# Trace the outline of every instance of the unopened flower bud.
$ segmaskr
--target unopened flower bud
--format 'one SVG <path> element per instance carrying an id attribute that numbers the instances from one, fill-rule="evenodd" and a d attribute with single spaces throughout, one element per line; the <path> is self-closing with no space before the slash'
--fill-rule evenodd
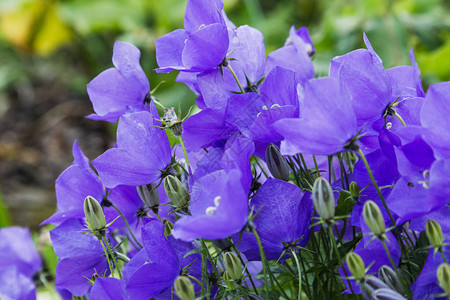
<path id="1" fill-rule="evenodd" d="M 328 221 L 334 218 L 335 214 L 335 200 L 332 188 L 328 181 L 324 177 L 320 177 L 315 180 L 313 187 L 312 194 L 315 209 L 324 221 Z"/>
<path id="2" fill-rule="evenodd" d="M 188 204 L 189 198 L 190 196 L 181 182 L 177 177 L 170 175 L 168 175 L 165 179 L 164 184 L 164 188 L 167 195 L 174 205 L 179 208 L 184 207 Z"/>
<path id="3" fill-rule="evenodd" d="M 372 232 L 375 235 L 380 238 L 385 234 L 385 222 L 380 210 L 380 209 L 377 204 L 373 201 L 369 200 L 364 203 L 363 210 L 363 217 L 365 222 Z"/>
<path id="4" fill-rule="evenodd" d="M 280 152 L 277 146 L 270 144 L 266 150 L 265 156 L 267 165 L 270 171 L 274 178 L 279 179 L 285 181 L 289 181 L 289 166 L 286 159 Z"/>
<path id="5" fill-rule="evenodd" d="M 351 194 L 352 197 L 355 198 L 359 197 L 360 191 L 358 183 L 354 181 L 352 181 L 349 186 L 349 190 Z"/>
<path id="6" fill-rule="evenodd" d="M 175 292 L 178 297 L 183 300 L 195 300 L 195 295 L 194 288 L 189 278 L 185 276 L 178 276 L 175 281 L 174 286 Z"/>
<path id="7" fill-rule="evenodd" d="M 171 233 L 171 232 L 174 226 L 173 223 L 166 219 L 163 219 L 164 229 L 164 234 L 166 237 L 172 234 Z"/>
<path id="8" fill-rule="evenodd" d="M 104 230 L 106 226 L 106 221 L 105 216 L 103 210 L 101 206 L 96 199 L 91 196 L 87 196 L 84 201 L 83 207 L 86 220 L 90 230 L 97 232 L 100 232 Z"/>
<path id="9" fill-rule="evenodd" d="M 364 262 L 360 256 L 356 253 L 352 252 L 346 256 L 346 261 L 349 269 L 353 276 L 358 281 L 362 280 L 365 276 L 365 266 Z"/>
<path id="10" fill-rule="evenodd" d="M 397 275 L 393 269 L 386 265 L 384 265 L 379 268 L 378 273 L 378 278 L 380 278 L 390 289 L 395 290 L 401 294 L 403 294 L 404 290 L 399 279 Z"/>
<path id="11" fill-rule="evenodd" d="M 443 263 L 438 267 L 437 274 L 438 282 L 439 286 L 443 289 L 446 295 L 450 297 L 450 267 L 447 263 Z"/>
<path id="12" fill-rule="evenodd" d="M 371 296 L 371 300 L 406 300 L 406 298 L 397 292 L 388 288 L 382 288 L 374 291 Z"/>
<path id="13" fill-rule="evenodd" d="M 232 290 L 235 289 L 235 285 L 234 281 L 231 277 L 227 271 L 225 271 L 222 276 L 223 281 L 224 281 L 228 288 Z"/>
<path id="14" fill-rule="evenodd" d="M 231 278 L 236 281 L 240 280 L 242 277 L 242 266 L 240 260 L 231 252 L 226 252 L 224 256 L 224 264 L 227 272 L 230 277 Z"/>
<path id="15" fill-rule="evenodd" d="M 138 193 L 142 201 L 147 207 L 152 208 L 158 207 L 159 203 L 159 192 L 156 183 L 149 183 L 151 184 L 136 187 Z"/>
<path id="16" fill-rule="evenodd" d="M 360 288 L 361 292 L 365 299 L 372 299 L 371 296 L 374 291 L 380 289 L 385 288 L 389 288 L 382 280 L 374 276 L 368 276 L 362 280 L 360 284 Z"/>
<path id="17" fill-rule="evenodd" d="M 428 220 L 426 223 L 425 227 L 427 236 L 431 244 L 434 248 L 439 249 L 443 246 L 443 242 L 444 240 L 442 230 L 440 224 L 433 220 Z"/>

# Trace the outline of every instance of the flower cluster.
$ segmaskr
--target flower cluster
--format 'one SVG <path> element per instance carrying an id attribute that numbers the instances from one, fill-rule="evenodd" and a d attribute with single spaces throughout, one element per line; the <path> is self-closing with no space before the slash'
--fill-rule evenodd
<path id="1" fill-rule="evenodd" d="M 73 148 L 74 163 L 55 181 L 58 211 L 43 223 L 57 225 L 51 232 L 52 243 L 59 260 L 56 272 L 56 286 L 64 297 L 90 295 L 91 299 L 180 299 L 237 297 L 246 299 L 307 297 L 311 299 L 322 298 L 323 294 L 361 293 L 368 299 L 420 299 L 450 295 L 449 269 L 450 193 L 450 82 L 433 84 L 424 92 L 419 68 L 411 51 L 411 65 L 386 68 L 364 34 L 367 49 L 359 49 L 332 59 L 328 76 L 316 78 L 311 58 L 316 52 L 307 29 L 292 27 L 284 46 L 266 55 L 263 34 L 247 25 L 237 27 L 226 17 L 221 0 L 188 0 L 183 28 L 156 39 L 157 72 L 179 71 L 177 80 L 184 83 L 197 95 L 198 113 L 183 119 L 173 108 L 164 108 L 157 100 L 139 63 L 140 51 L 129 43 L 116 41 L 112 60 L 115 67 L 102 72 L 88 84 L 87 90 L 95 112 L 88 118 L 118 123 L 116 145 L 90 162 L 75 142 Z M 171 147 L 167 134 L 172 134 L 180 143 Z"/>

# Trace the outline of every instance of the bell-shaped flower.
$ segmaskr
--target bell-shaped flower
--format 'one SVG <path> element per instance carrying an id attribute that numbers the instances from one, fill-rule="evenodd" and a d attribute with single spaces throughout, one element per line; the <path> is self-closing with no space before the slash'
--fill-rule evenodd
<path id="1" fill-rule="evenodd" d="M 295 73 L 296 82 L 303 84 L 314 77 L 314 67 L 311 58 L 315 51 L 314 46 L 309 35 L 308 29 L 305 27 L 301 27 L 297 31 L 293 25 L 290 30 L 288 39 L 286 41 L 284 46 L 270 53 L 267 58 L 265 71 L 268 73 L 276 67 L 281 67 L 293 70 Z"/>
<path id="2" fill-rule="evenodd" d="M 131 299 L 147 299 L 154 298 L 158 299 L 166 297 L 170 299 L 171 293 L 171 289 L 174 284 L 176 279 L 181 274 L 188 275 L 201 279 L 202 269 L 200 253 L 184 256 L 189 252 L 195 249 L 194 244 L 175 240 L 172 236 L 164 237 L 164 226 L 159 220 L 153 219 L 142 228 L 142 235 L 144 248 L 127 264 L 127 276 L 129 277 L 126 289 Z M 200 291 L 200 286 L 196 285 L 196 290 Z"/>
<path id="3" fill-rule="evenodd" d="M 221 170 L 210 173 L 196 180 L 191 190 L 190 211 L 190 215 L 183 217 L 176 222 L 173 229 L 172 234 L 175 238 L 187 241 L 191 241 L 197 238 L 216 239 L 221 239 L 226 238 L 238 232 L 245 226 L 248 216 L 248 205 L 247 200 L 248 188 L 246 191 L 241 183 L 242 172 L 238 169 L 233 169 L 229 170 Z"/>
<path id="4" fill-rule="evenodd" d="M 201 72 L 210 70 L 219 66 L 224 60 L 226 56 L 229 44 L 229 40 L 227 26 L 222 13 L 223 3 L 219 0 L 189 0 L 186 7 L 184 22 L 184 29 L 178 29 L 167 34 L 155 40 L 156 50 L 156 56 L 159 67 L 156 72 L 169 72 L 173 70 L 177 70 L 189 72 Z"/>
<path id="5" fill-rule="evenodd" d="M 145 111 L 128 114 L 123 115 L 120 119 L 117 131 L 117 142 L 116 147 L 108 150 L 92 162 L 99 174 L 101 180 L 104 185 L 109 188 L 113 188 L 119 185 L 139 186 L 151 183 L 157 180 L 161 177 L 161 170 L 165 170 L 169 165 L 171 161 L 171 151 L 169 142 L 165 131 L 157 128 L 160 124 L 157 120 L 159 116 L 155 106 L 152 102 L 151 107 L 151 112 Z"/>
<path id="6" fill-rule="evenodd" d="M 56 270 L 56 276 L 55 287 L 65 289 L 76 296 L 82 296 L 88 293 L 91 288 L 91 285 L 88 279 L 92 279 L 94 275 L 106 276 L 110 273 L 107 260 L 104 254 L 104 251 L 99 241 L 95 236 L 87 234 L 83 231 L 86 227 L 83 221 L 75 219 L 69 219 L 61 224 L 50 232 L 53 248 L 59 260 Z"/>
<path id="7" fill-rule="evenodd" d="M 292 155 L 299 153 L 321 155 L 331 155 L 345 150 L 354 146 L 350 144 L 352 140 L 358 133 L 358 129 L 354 112 L 351 103 L 351 99 L 337 80 L 331 77 L 323 77 L 325 78 L 313 79 L 306 83 L 304 93 L 301 93 L 300 104 L 301 118 L 288 118 L 275 122 L 273 125 L 278 133 L 282 135 L 285 139 L 281 144 L 281 150 L 283 154 Z"/>
<path id="8" fill-rule="evenodd" d="M 250 206 L 257 215 L 252 221 L 260 237 L 267 259 L 272 260 L 277 260 L 284 251 L 289 255 L 291 250 L 295 251 L 296 246 L 305 246 L 309 240 L 311 232 L 310 228 L 312 217 L 313 204 L 310 193 L 303 194 L 300 188 L 290 183 L 270 177 L 261 187 L 256 195 L 251 199 Z M 249 260 L 261 260 L 258 245 L 256 239 L 252 233 L 245 232 L 242 236 L 242 241 L 238 245 L 239 235 L 234 236 L 235 242 L 241 252 L 243 252 Z"/>
<path id="9" fill-rule="evenodd" d="M 115 41 L 112 60 L 115 67 L 106 70 L 93 79 L 87 86 L 87 91 L 94 108 L 95 114 L 88 115 L 88 118 L 96 120 L 103 120 L 111 122 L 115 122 L 123 114 L 127 112 L 145 110 L 145 101 L 150 92 L 150 86 L 147 78 L 139 63 L 141 53 L 134 45 L 125 42 Z"/>

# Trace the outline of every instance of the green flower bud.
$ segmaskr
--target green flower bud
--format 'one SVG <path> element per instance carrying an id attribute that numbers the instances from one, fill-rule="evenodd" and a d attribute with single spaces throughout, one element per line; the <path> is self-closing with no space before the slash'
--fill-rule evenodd
<path id="1" fill-rule="evenodd" d="M 235 280 L 236 281 L 240 280 L 242 277 L 242 266 L 240 260 L 231 252 L 226 252 L 224 256 L 224 262 L 226 270 L 231 279 Z"/>
<path id="2" fill-rule="evenodd" d="M 147 207 L 152 208 L 157 208 L 159 204 L 159 192 L 157 188 L 157 184 L 156 183 L 152 183 L 150 184 L 136 187 L 138 193 L 142 201 Z"/>
<path id="3" fill-rule="evenodd" d="M 382 265 L 378 271 L 378 278 L 382 280 L 390 289 L 395 290 L 401 294 L 403 294 L 404 290 L 399 279 L 397 275 L 393 269 L 386 265 Z"/>
<path id="4" fill-rule="evenodd" d="M 363 210 L 363 216 L 364 220 L 367 225 L 371 230 L 373 234 L 380 238 L 384 237 L 385 231 L 385 222 L 380 210 L 380 209 L 377 204 L 373 201 L 369 200 L 364 203 Z"/>
<path id="5" fill-rule="evenodd" d="M 94 232 L 103 232 L 106 227 L 106 221 L 105 216 L 103 210 L 101 206 L 97 200 L 91 196 L 87 196 L 84 201 L 83 207 L 86 220 L 90 230 Z"/>
<path id="6" fill-rule="evenodd" d="M 324 221 L 328 221 L 333 219 L 335 215 L 335 200 L 332 188 L 328 181 L 324 177 L 320 177 L 315 180 L 313 187 L 312 195 L 315 208 L 319 215 Z"/>
<path id="7" fill-rule="evenodd" d="M 229 289 L 233 290 L 235 289 L 235 285 L 234 281 L 228 273 L 229 272 L 225 271 L 222 276 L 222 278 L 225 283 Z"/>
<path id="8" fill-rule="evenodd" d="M 443 289 L 446 295 L 450 297 L 450 267 L 447 263 L 443 263 L 438 267 L 437 274 L 438 282 L 439 286 Z"/>
<path id="9" fill-rule="evenodd" d="M 346 256 L 346 260 L 348 267 L 350 271 L 357 281 L 364 279 L 365 275 L 365 265 L 362 259 L 357 253 L 351 252 Z"/>
<path id="10" fill-rule="evenodd" d="M 178 297 L 182 300 L 195 300 L 195 295 L 194 288 L 189 278 L 185 276 L 178 276 L 175 281 L 174 286 L 175 292 Z"/>
<path id="11" fill-rule="evenodd" d="M 170 175 L 168 175 L 165 179 L 164 184 L 164 188 L 167 195 L 172 202 L 176 207 L 181 208 L 187 206 L 190 198 L 189 194 L 181 182 L 177 177 Z"/>
<path id="12" fill-rule="evenodd" d="M 431 244 L 434 248 L 439 249 L 443 246 L 443 242 L 444 240 L 442 230 L 440 224 L 433 220 L 428 220 L 425 227 L 427 236 Z"/>
<path id="13" fill-rule="evenodd" d="M 359 185 L 358 186 L 357 182 L 353 181 L 350 183 L 349 190 L 350 192 L 352 197 L 355 198 L 359 197 L 360 192 Z"/>
<path id="14" fill-rule="evenodd" d="M 166 237 L 170 235 L 172 230 L 174 226 L 173 223 L 166 219 L 163 219 L 164 229 L 164 234 Z"/>
<path id="15" fill-rule="evenodd" d="M 286 159 L 280 152 L 277 146 L 270 144 L 266 150 L 266 154 L 265 155 L 267 166 L 274 178 L 279 179 L 285 181 L 289 181 L 289 174 L 290 170 Z"/>

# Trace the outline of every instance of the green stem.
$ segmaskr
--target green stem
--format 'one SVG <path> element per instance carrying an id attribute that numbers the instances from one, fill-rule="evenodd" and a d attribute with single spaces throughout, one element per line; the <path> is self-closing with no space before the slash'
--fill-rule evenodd
<path id="1" fill-rule="evenodd" d="M 395 111 L 394 116 L 397 117 L 399 119 L 403 126 L 406 126 L 406 124 L 402 117 L 396 112 Z"/>
<path id="2" fill-rule="evenodd" d="M 291 251 L 291 255 L 293 256 L 297 266 L 298 276 L 299 285 L 298 286 L 298 299 L 301 300 L 302 298 L 302 292 L 301 294 L 302 288 L 301 270 L 301 269 L 299 261 L 297 256 L 295 252 L 296 251 Z"/>
<path id="3" fill-rule="evenodd" d="M 119 209 L 119 208 L 115 206 L 115 205 L 111 203 L 111 205 L 119 214 L 123 220 L 127 228 L 136 244 L 142 249 L 143 247 L 137 239 L 133 233 L 133 232 L 130 227 L 129 224 L 126 219 L 122 213 Z"/>
<path id="4" fill-rule="evenodd" d="M 321 176 L 319 168 L 317 162 L 315 155 L 312 155 L 314 162 L 314 164 L 316 169 L 317 175 L 320 177 Z"/>
<path id="5" fill-rule="evenodd" d="M 377 184 L 370 167 L 366 158 L 364 154 L 360 148 L 358 148 L 358 152 L 360 155 L 365 165 L 367 171 L 370 177 L 371 181 L 375 188 L 379 197 L 381 200 L 384 207 L 388 214 L 392 225 L 395 226 L 395 222 L 393 217 L 380 190 L 378 185 Z"/>
<path id="6" fill-rule="evenodd" d="M 103 236 L 104 241 L 109 252 L 114 262 L 115 268 L 118 272 L 120 279 L 122 279 L 122 275 L 116 259 L 114 253 L 113 253 L 111 248 L 106 238 L 106 236 Z"/>
<path id="7" fill-rule="evenodd" d="M 309 284 L 308 278 L 306 272 L 306 267 L 301 253 L 300 255 L 300 262 L 304 271 L 303 274 L 305 277 L 306 289 L 308 293 L 308 299 L 312 299 L 312 295 Z"/>
<path id="8" fill-rule="evenodd" d="M 408 295 L 408 299 L 412 299 L 411 291 L 404 281 L 402 277 L 401 278 L 397 268 L 397 267 L 392 257 L 388 248 L 387 247 L 385 239 L 380 239 L 381 243 L 382 241 L 383 246 L 391 264 L 395 271 L 397 276 L 399 279 L 404 289 L 407 293 Z"/>
<path id="9" fill-rule="evenodd" d="M 253 226 L 252 230 L 252 234 L 253 233 L 257 241 L 260 253 L 262 263 L 263 267 L 264 280 L 265 284 L 264 289 L 265 287 L 266 296 L 267 300 L 269 297 L 269 293 L 267 277 L 267 272 L 266 267 L 267 269 L 266 260 L 267 262 L 265 255 L 261 240 L 255 228 Z"/>
<path id="10" fill-rule="evenodd" d="M 349 279 L 348 278 L 349 277 L 347 272 L 344 266 L 343 265 L 341 257 L 339 251 L 337 247 L 336 241 L 331 226 L 328 226 L 329 232 L 333 245 L 335 251 L 338 259 L 338 263 L 340 267 L 342 267 L 344 274 L 347 278 L 347 279 L 346 279 L 350 289 L 352 295 L 355 295 L 351 284 Z"/>
<path id="11" fill-rule="evenodd" d="M 358 152 L 360 155 L 365 165 L 367 171 L 370 177 L 371 181 L 375 188 L 380 199 L 381 200 L 384 207 L 387 212 L 392 225 L 395 229 L 396 233 L 400 240 L 397 240 L 398 243 L 400 247 L 402 254 L 402 255 L 406 253 L 405 247 L 400 237 L 401 237 L 400 233 L 398 229 L 395 225 L 395 222 L 393 217 L 388 207 L 379 187 L 377 184 L 370 167 L 366 158 L 363 152 L 360 148 L 358 148 Z"/>
<path id="12" fill-rule="evenodd" d="M 208 251 L 206 247 L 205 243 L 202 243 L 202 275 L 201 292 L 202 296 L 204 295 L 205 291 L 204 287 L 205 287 L 206 278 L 207 270 L 207 256 L 204 251 Z M 210 297 L 210 295 L 208 294 L 206 296 L 208 300 Z"/>
<path id="13" fill-rule="evenodd" d="M 229 69 L 233 76 L 235 80 L 238 85 L 241 92 L 241 93 L 245 93 L 244 89 L 242 87 L 236 74 L 229 63 L 227 65 L 228 70 Z"/>
<path id="14" fill-rule="evenodd" d="M 440 249 L 439 251 L 442 257 L 444 262 L 447 264 L 447 260 L 444 254 L 444 253 L 443 249 Z"/>
<path id="15" fill-rule="evenodd" d="M 100 239 L 100 242 L 104 251 L 105 255 L 106 258 L 108 263 L 111 275 L 114 277 L 114 273 L 113 270 L 109 257 L 108 253 L 105 246 L 102 239 L 101 241 Z"/>
<path id="16" fill-rule="evenodd" d="M 258 292 L 254 282 L 252 276 L 247 267 L 244 268 L 246 272 L 251 284 L 253 289 L 257 296 L 258 294 Z M 240 252 L 233 243 L 233 247 L 240 261 L 243 266 L 246 266 L 246 264 L 241 255 Z M 218 278 L 220 278 L 219 276 Z M 218 274 L 217 275 L 218 277 Z"/>
<path id="17" fill-rule="evenodd" d="M 189 171 L 189 161 L 186 149 L 182 136 L 179 136 L 179 140 L 182 147 L 186 162 L 187 168 L 188 173 Z"/>

